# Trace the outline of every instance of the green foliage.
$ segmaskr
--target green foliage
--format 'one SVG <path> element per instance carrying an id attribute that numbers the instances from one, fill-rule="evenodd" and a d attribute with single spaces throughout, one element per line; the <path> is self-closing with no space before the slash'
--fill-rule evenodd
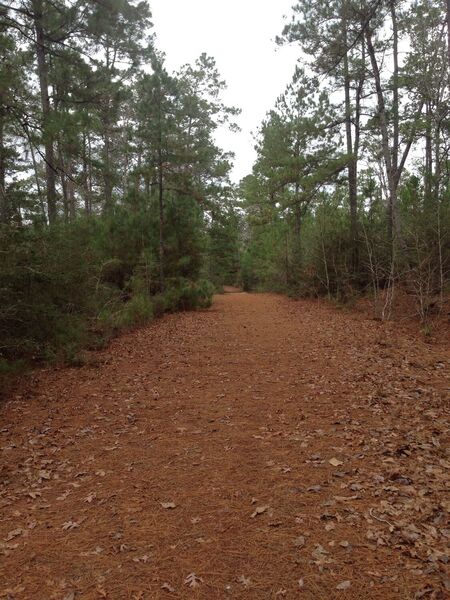
<path id="1" fill-rule="evenodd" d="M 240 260 L 242 219 L 233 207 L 224 207 L 224 211 L 213 213 L 213 217 L 208 229 L 209 237 L 209 243 L 208 252 L 209 260 L 208 277 L 219 289 L 224 285 L 236 285 L 239 279 L 240 265 Z"/>
<path id="2" fill-rule="evenodd" d="M 201 280 L 194 282 L 184 279 L 180 279 L 173 282 L 171 286 L 166 290 L 162 296 L 162 300 L 165 311 L 170 312 L 193 310 L 204 308 L 211 306 L 213 294 L 215 290 L 214 285 L 205 280 Z"/>
<path id="3" fill-rule="evenodd" d="M 62 345 L 70 356 L 86 341 L 86 323 L 83 317 L 92 311 L 93 298 L 91 292 L 95 284 L 96 258 L 87 244 L 92 233 L 90 224 L 80 222 L 70 230 L 63 228 L 14 230 L 3 228 L 0 233 L 0 253 L 4 258 L 0 272 L 0 337 L 2 341 L 2 355 L 13 358 L 25 357 L 39 359 L 57 356 Z"/>
<path id="4" fill-rule="evenodd" d="M 117 325 L 120 329 L 125 329 L 143 325 L 151 321 L 153 317 L 153 306 L 151 298 L 142 294 L 135 294 L 130 300 L 126 302 L 121 312 L 118 314 Z"/>
<path id="5" fill-rule="evenodd" d="M 122 210 L 101 218 L 81 219 L 72 224 L 55 226 L 50 228 L 39 226 L 16 229 L 7 226 L 0 229 L 0 254 L 3 258 L 0 273 L 0 359 L 4 367 L 17 361 L 74 360 L 81 349 L 100 345 L 120 331 L 142 325 L 167 312 L 205 308 L 210 305 L 214 288 L 212 284 L 199 278 L 203 257 L 194 239 L 203 239 L 199 219 L 188 219 L 170 229 L 174 257 L 168 256 L 168 264 L 176 277 L 172 276 L 164 293 L 159 293 L 157 277 L 156 240 L 151 234 L 151 221 L 146 213 L 138 215 Z M 148 223 L 144 237 L 142 225 Z M 185 263 L 181 266 L 181 258 L 184 251 Z M 124 222 L 128 225 L 125 235 Z"/>

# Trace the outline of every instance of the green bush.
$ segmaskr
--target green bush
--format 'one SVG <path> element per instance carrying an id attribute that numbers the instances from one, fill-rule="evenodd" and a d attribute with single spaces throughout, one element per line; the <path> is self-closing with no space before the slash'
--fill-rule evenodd
<path id="1" fill-rule="evenodd" d="M 80 350 L 99 348 L 120 331 L 144 324 L 165 313 L 210 306 L 213 289 L 212 284 L 201 280 L 195 283 L 202 266 L 204 241 L 195 228 L 200 227 L 198 210 L 194 207 L 186 210 L 186 222 L 178 222 L 179 214 L 172 212 L 173 230 L 168 232 L 165 261 L 166 291 L 159 293 L 158 223 L 151 211 L 134 212 L 118 206 L 113 214 L 79 219 L 71 223 L 60 222 L 50 227 L 31 223 L 25 226 L 0 226 L 0 360 L 2 373 L 19 361 L 26 363 L 54 360 L 76 362 Z"/>
<path id="2" fill-rule="evenodd" d="M 215 286 L 210 282 L 206 280 L 199 280 L 196 285 L 197 285 L 198 305 L 201 308 L 207 308 L 211 307 L 213 294 L 215 293 Z"/>
<path id="3" fill-rule="evenodd" d="M 178 311 L 180 306 L 180 290 L 175 287 L 171 287 L 166 289 L 162 295 L 163 300 L 164 304 L 164 308 L 165 312 L 169 312 L 170 313 Z"/>
<path id="4" fill-rule="evenodd" d="M 211 305 L 213 296 L 215 289 L 212 283 L 206 280 L 201 280 L 194 282 L 182 279 L 172 283 L 172 286 L 165 291 L 163 296 L 165 304 L 165 310 L 169 312 L 194 310 L 198 308 L 207 308 Z"/>
<path id="5" fill-rule="evenodd" d="M 155 318 L 161 317 L 167 310 L 165 297 L 161 294 L 157 294 L 152 297 L 152 299 L 153 313 Z"/>
<path id="6" fill-rule="evenodd" d="M 132 297 L 129 301 L 125 303 L 123 310 L 119 313 L 118 322 L 119 328 L 131 328 L 143 325 L 152 320 L 154 315 L 152 302 L 150 297 L 140 294 Z"/>

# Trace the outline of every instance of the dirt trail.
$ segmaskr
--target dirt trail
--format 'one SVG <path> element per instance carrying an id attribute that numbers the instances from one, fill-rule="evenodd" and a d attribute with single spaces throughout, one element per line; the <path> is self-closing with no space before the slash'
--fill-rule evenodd
<path id="1" fill-rule="evenodd" d="M 49 370 L 36 373 L 26 389 L 2 406 L 0 433 L 0 598 L 35 600 L 200 598 L 204 599 L 335 598 L 448 598 L 450 585 L 445 547 L 449 540 L 448 515 L 448 429 L 449 349 L 386 325 L 315 302 L 296 302 L 277 296 L 236 293 L 217 297 L 211 310 L 169 316 L 142 330 L 123 336 L 97 356 L 97 363 L 77 369 Z"/>

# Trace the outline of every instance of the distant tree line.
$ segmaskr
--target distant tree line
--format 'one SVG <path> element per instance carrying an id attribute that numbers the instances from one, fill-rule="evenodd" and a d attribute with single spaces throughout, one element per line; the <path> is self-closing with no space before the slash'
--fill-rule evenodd
<path id="1" fill-rule="evenodd" d="M 219 125 L 237 129 L 233 119 L 239 111 L 222 103 L 221 94 L 225 86 L 212 59 L 203 53 L 193 65 L 186 65 L 173 75 L 167 71 L 163 54 L 155 47 L 149 3 L 135 0 L 1 0 L 0 13 L 0 366 L 19 360 L 75 356 L 81 347 L 99 344 L 117 329 L 139 323 L 165 311 L 204 306 L 210 302 L 213 286 L 235 281 L 238 269 L 238 219 L 229 178 L 232 156 L 216 146 L 214 132 Z"/>
<path id="2" fill-rule="evenodd" d="M 426 319 L 432 307 L 442 306 L 449 281 L 450 259 L 450 202 L 449 5 L 442 0 L 316 0 L 298 2 L 277 43 L 299 45 L 299 62 L 292 81 L 263 122 L 257 138 L 257 158 L 252 174 L 243 179 L 240 189 L 246 209 L 246 248 L 243 256 L 242 273 L 245 286 L 286 290 L 296 293 L 324 294 L 346 301 L 365 291 L 371 292 L 378 317 L 388 317 L 395 290 L 400 286 L 414 297 L 421 318 Z"/>

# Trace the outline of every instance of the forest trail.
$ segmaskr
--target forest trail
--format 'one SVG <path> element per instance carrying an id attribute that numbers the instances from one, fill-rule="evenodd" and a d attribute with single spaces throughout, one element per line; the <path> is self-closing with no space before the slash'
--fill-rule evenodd
<path id="1" fill-rule="evenodd" d="M 25 389 L 2 404 L 0 432 L 0 598 L 35 600 L 200 598 L 205 599 L 333 598 L 364 599 L 448 598 L 450 584 L 445 546 L 448 541 L 448 437 L 449 347 L 428 343 L 413 333 L 314 301 L 293 301 L 276 295 L 235 293 L 216 297 L 211 310 L 172 315 L 114 341 L 107 350 L 95 354 L 96 362 L 80 368 L 50 369 L 33 374 Z"/>

